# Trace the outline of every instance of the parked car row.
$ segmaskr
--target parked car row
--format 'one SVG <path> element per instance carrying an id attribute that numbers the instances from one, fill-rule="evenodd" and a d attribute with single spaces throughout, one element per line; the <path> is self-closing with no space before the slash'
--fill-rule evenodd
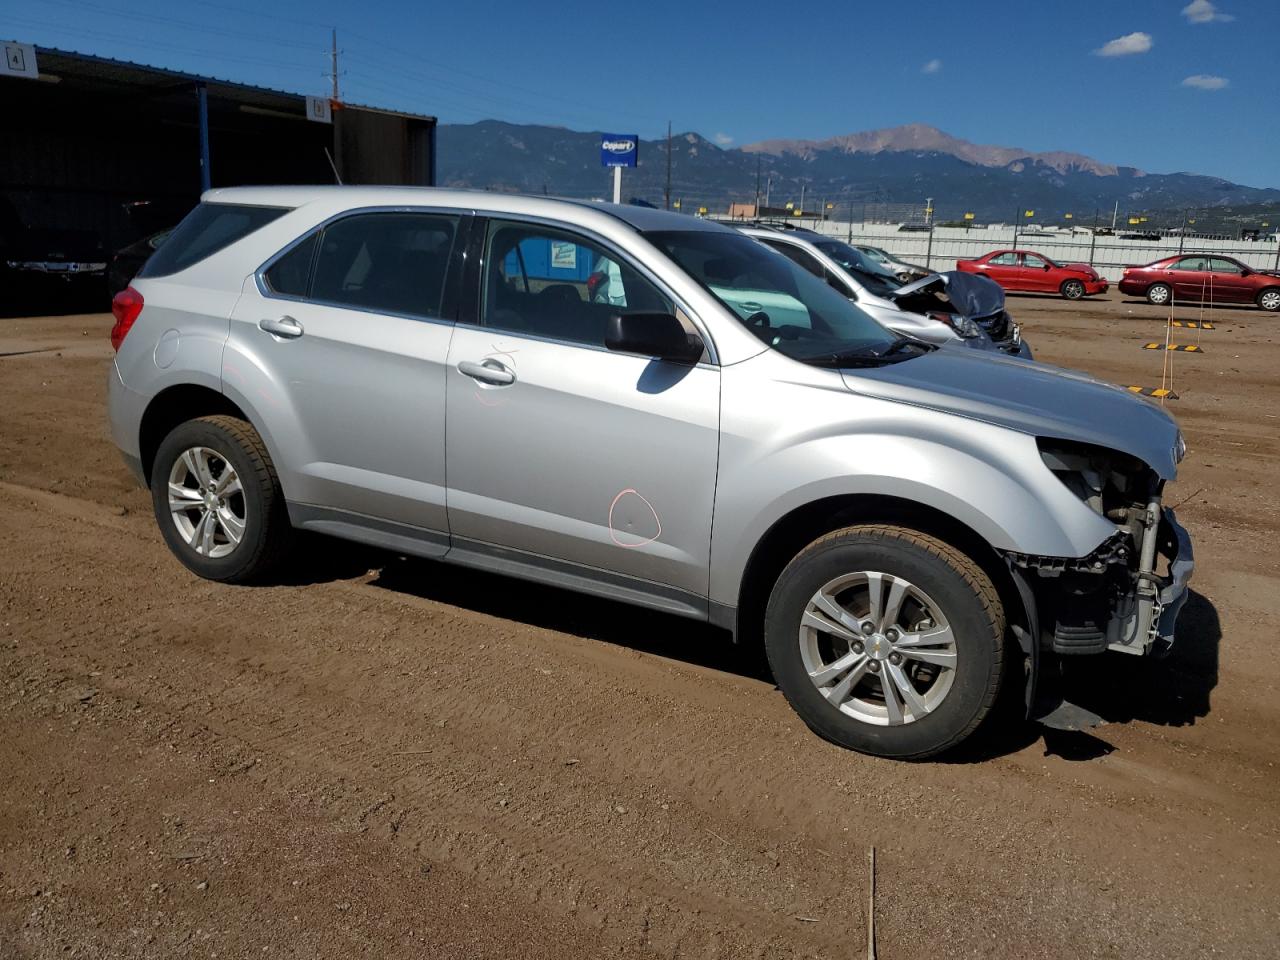
<path id="1" fill-rule="evenodd" d="M 1021 329 L 1006 312 L 1003 291 L 993 282 L 952 272 L 927 274 L 907 284 L 863 251 L 840 240 L 810 230 L 759 225 L 739 226 L 741 231 L 776 250 L 838 290 L 886 327 L 899 334 L 937 344 L 953 342 L 980 349 L 994 349 L 1031 360 L 1031 346 L 1022 339 Z"/>
<path id="2" fill-rule="evenodd" d="M 1112 651 L 1161 654 L 1171 645 L 1193 565 L 1190 540 L 1161 498 L 1186 450 L 1176 424 L 1159 406 L 1084 375 L 924 335 L 902 336 L 877 321 L 905 297 L 943 297 L 968 322 L 994 303 L 991 281 L 961 273 L 875 294 L 851 252 L 641 207 L 419 188 L 285 187 L 211 190 L 115 299 L 108 409 L 114 442 L 150 494 L 162 536 L 179 560 L 201 577 L 235 583 L 269 578 L 287 562 L 293 531 L 307 530 L 705 620 L 766 651 L 780 691 L 814 732 L 842 746 L 900 759 L 930 756 L 965 741 L 986 719 L 1007 683 L 1036 717 L 1052 709 L 1053 678 L 1063 658 Z M 815 257 L 825 273 L 795 262 L 796 249 Z"/>

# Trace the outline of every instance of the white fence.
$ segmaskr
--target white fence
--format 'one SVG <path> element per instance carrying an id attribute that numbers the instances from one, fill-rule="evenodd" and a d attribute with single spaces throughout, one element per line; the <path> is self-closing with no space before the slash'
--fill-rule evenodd
<path id="1" fill-rule="evenodd" d="M 1038 251 L 1058 262 L 1089 263 L 1111 282 L 1119 279 L 1124 266 L 1141 265 L 1178 253 L 1217 253 L 1231 256 L 1257 270 L 1280 270 L 1280 246 L 1274 233 L 1256 241 L 1222 240 L 1191 237 L 1166 236 L 1158 240 L 1126 240 L 1116 236 L 1093 236 L 1089 231 L 1048 231 L 1030 226 L 1017 228 L 1017 248 Z M 1014 247 L 1014 226 L 995 226 L 970 230 L 954 227 L 936 227 L 933 231 L 901 230 L 897 224 L 850 223 L 796 218 L 798 224 L 857 243 L 877 246 L 906 260 L 941 270 L 953 269 L 957 259 L 976 258 L 989 251 Z"/>

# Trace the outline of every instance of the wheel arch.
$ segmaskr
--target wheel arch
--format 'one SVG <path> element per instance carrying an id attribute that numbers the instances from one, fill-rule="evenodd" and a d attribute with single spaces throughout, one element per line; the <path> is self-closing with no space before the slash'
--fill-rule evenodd
<path id="1" fill-rule="evenodd" d="M 825 534 L 854 524 L 893 524 L 941 539 L 972 559 L 991 579 L 1001 599 L 1012 634 L 1026 658 L 1026 701 L 1029 708 L 1033 699 L 1039 660 L 1038 651 L 1039 624 L 1033 594 L 1018 573 L 1010 568 L 1001 554 L 970 526 L 937 508 L 901 498 L 875 494 L 851 494 L 830 496 L 801 505 L 776 520 L 752 549 L 739 585 L 738 603 L 729 625 L 737 642 L 752 644 L 763 643 L 762 624 L 772 587 L 787 564 L 806 546 Z"/>
<path id="2" fill-rule="evenodd" d="M 1280 283 L 1276 283 L 1260 288 L 1254 298 L 1254 303 L 1260 307 L 1263 297 L 1269 293 L 1280 293 Z"/>
<path id="3" fill-rule="evenodd" d="M 151 473 L 156 453 L 164 439 L 175 427 L 184 422 L 206 416 L 227 415 L 246 421 L 263 436 L 256 422 L 230 397 L 208 386 L 191 383 L 183 383 L 168 387 L 155 395 L 144 410 L 139 427 L 139 450 L 142 469 L 147 483 L 151 482 Z M 263 442 L 268 443 L 264 435 Z"/>

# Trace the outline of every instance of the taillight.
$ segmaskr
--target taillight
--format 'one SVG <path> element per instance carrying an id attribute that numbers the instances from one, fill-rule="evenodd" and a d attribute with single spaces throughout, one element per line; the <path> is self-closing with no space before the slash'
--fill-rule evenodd
<path id="1" fill-rule="evenodd" d="M 118 351 L 123 341 L 142 310 L 144 305 L 143 296 L 132 287 L 128 287 L 115 295 L 112 302 L 112 313 L 115 319 L 110 335 L 110 339 L 113 350 Z"/>

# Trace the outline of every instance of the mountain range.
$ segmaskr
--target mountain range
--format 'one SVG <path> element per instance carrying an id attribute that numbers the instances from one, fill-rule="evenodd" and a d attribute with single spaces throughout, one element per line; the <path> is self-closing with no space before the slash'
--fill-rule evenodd
<path id="1" fill-rule="evenodd" d="M 1245 186 L 1216 177 L 1186 173 L 1157 174 L 1105 163 L 1073 152 L 1032 152 L 1020 148 L 974 144 L 927 125 L 911 124 L 820 140 L 772 140 L 726 149 L 691 131 L 672 138 L 671 159 L 672 196 L 687 212 L 699 205 L 721 212 L 730 201 L 753 202 L 757 188 L 776 207 L 799 202 L 803 187 L 805 209 L 818 209 L 829 202 L 837 218 L 862 205 L 922 205 L 931 196 L 938 219 L 958 218 L 968 211 L 981 221 L 1009 220 L 1033 209 L 1053 219 L 1070 210 L 1081 221 L 1099 210 L 1109 218 L 1118 203 L 1120 213 L 1196 210 L 1247 205 L 1280 206 L 1280 190 Z M 466 125 L 441 125 L 438 130 L 438 181 L 443 185 L 578 197 L 610 197 L 610 174 L 599 163 L 599 133 L 488 120 Z M 661 205 L 667 172 L 667 141 L 640 140 L 639 167 L 624 172 L 624 199 L 635 197 Z"/>

